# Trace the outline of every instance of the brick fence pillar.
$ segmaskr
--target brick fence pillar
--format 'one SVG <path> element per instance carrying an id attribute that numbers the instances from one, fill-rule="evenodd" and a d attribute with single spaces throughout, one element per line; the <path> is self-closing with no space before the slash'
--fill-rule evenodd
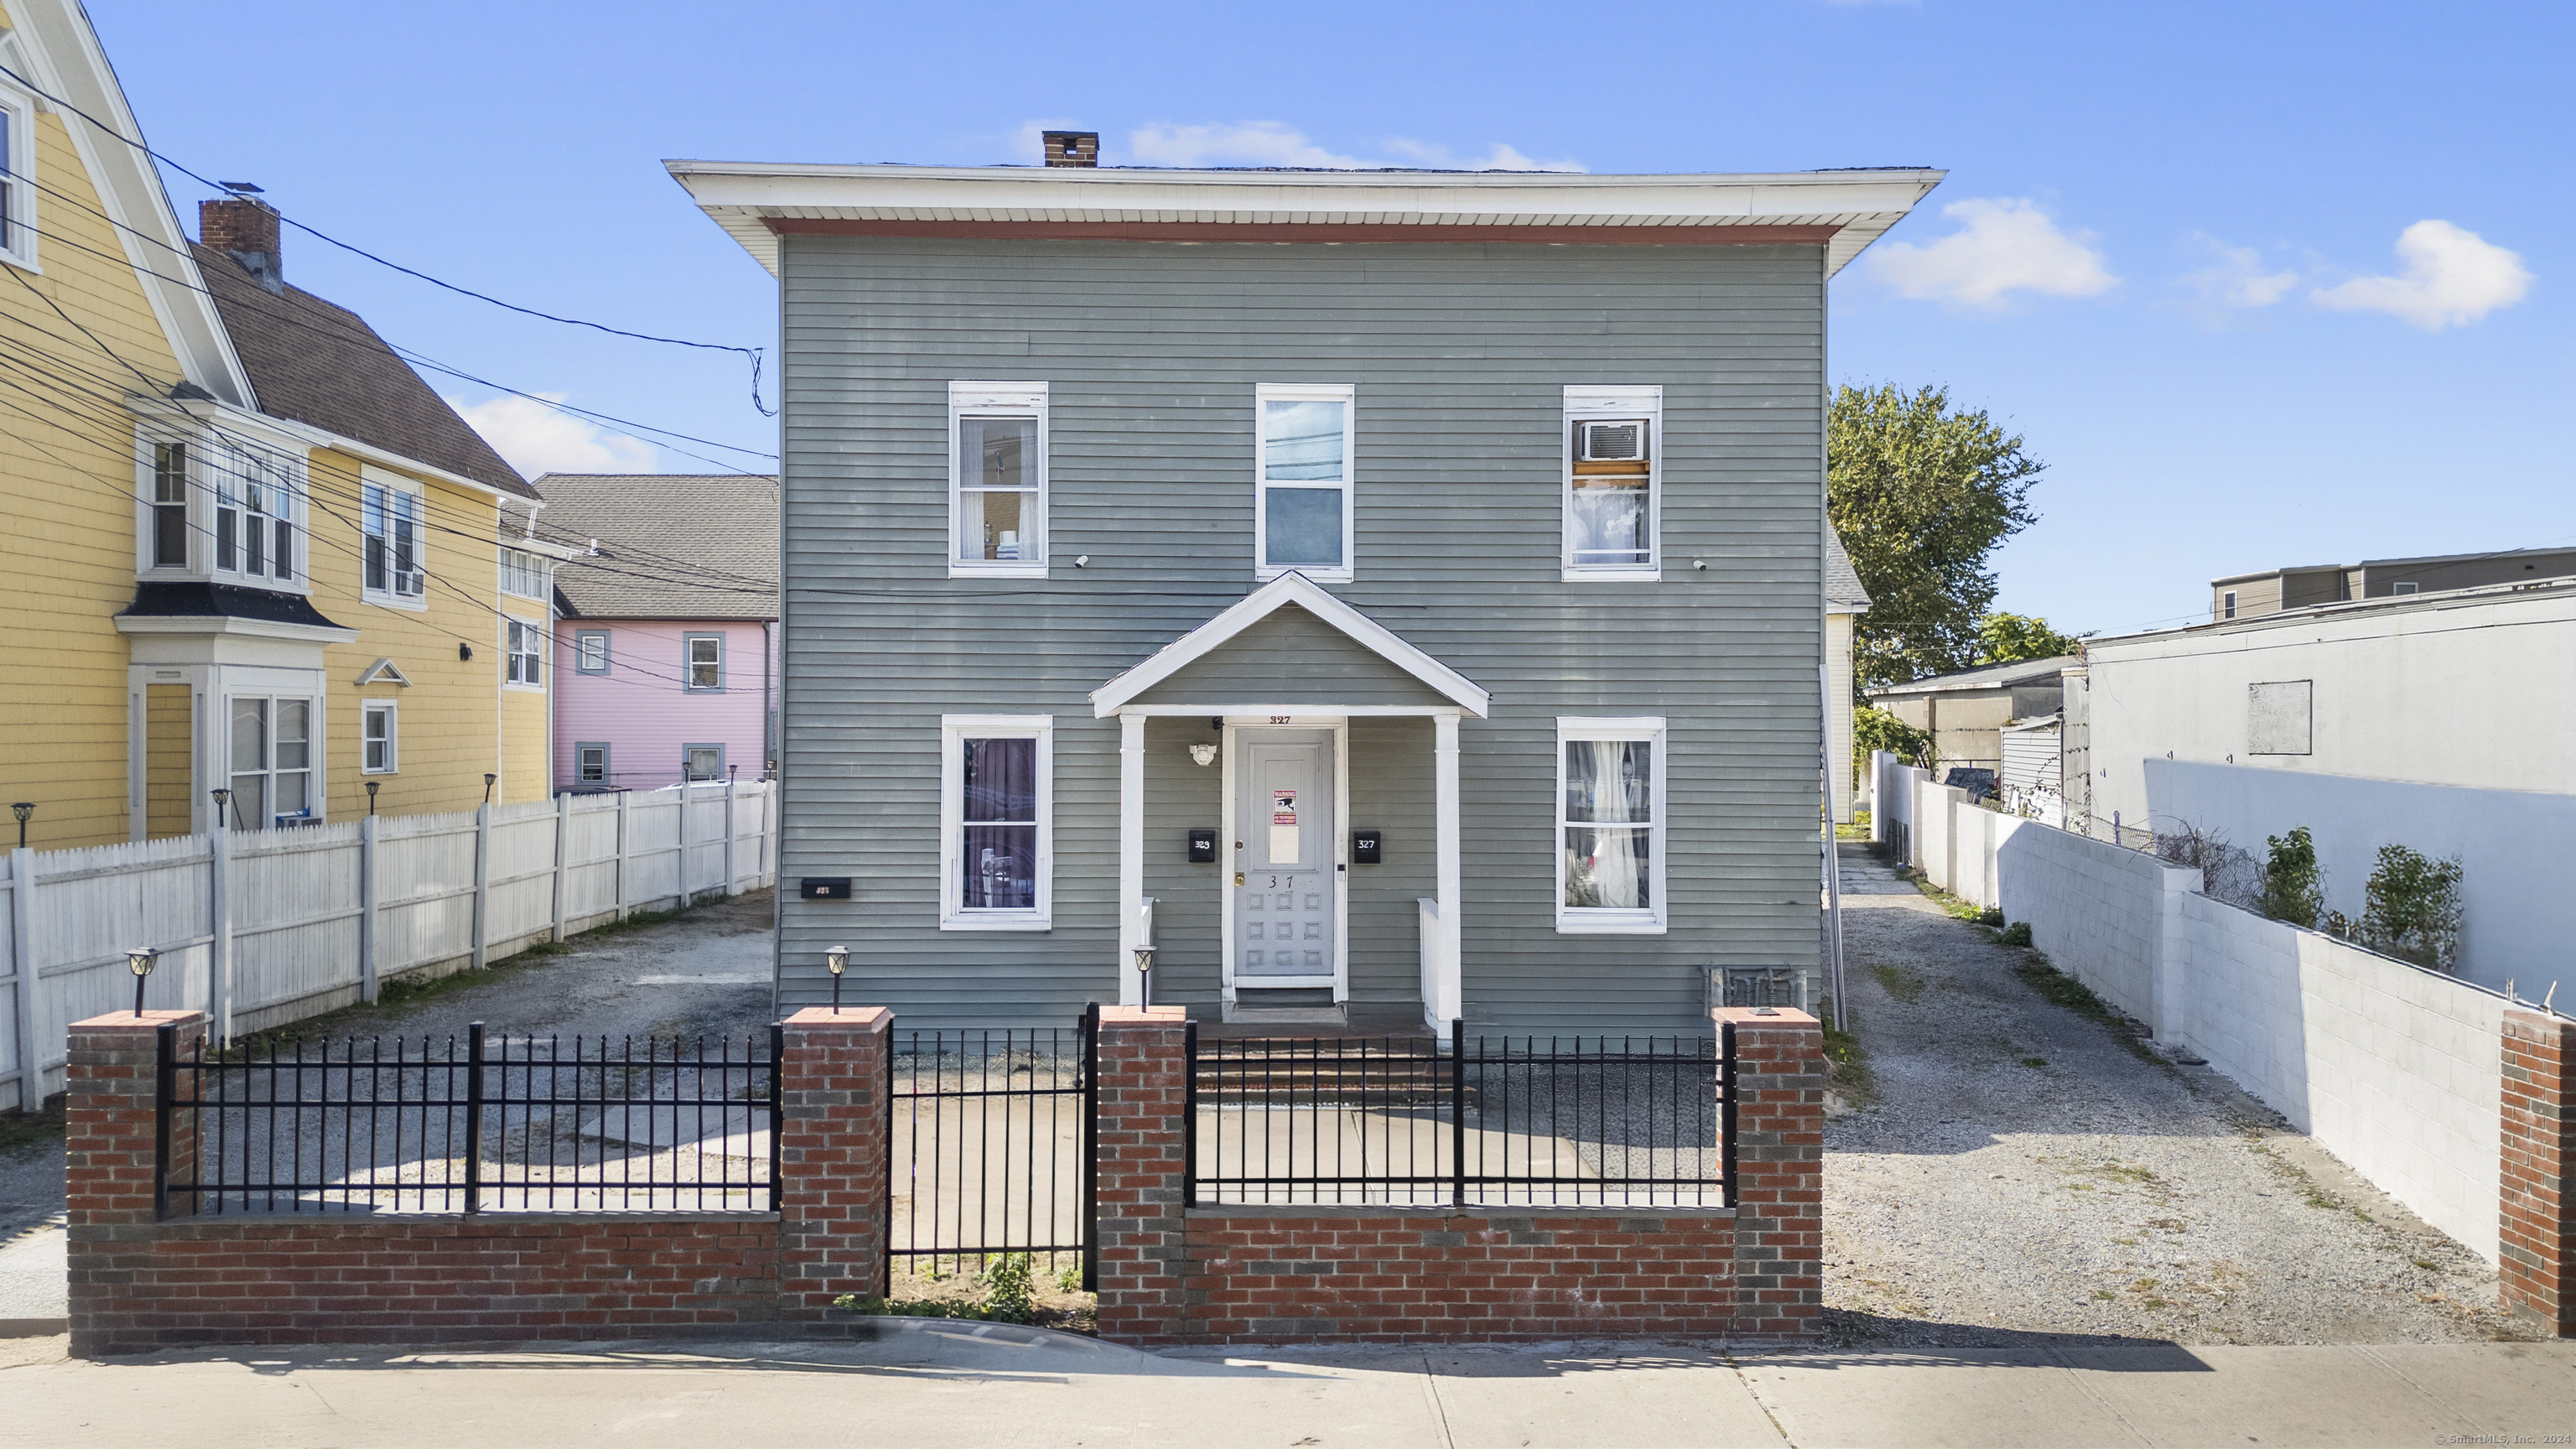
<path id="1" fill-rule="evenodd" d="M 94 1017 L 69 1026 L 66 1077 L 67 1309 L 74 1356 L 93 1356 L 148 1339 L 149 1318 L 169 1305 L 138 1299 L 127 1285 L 154 1250 L 157 1221 L 159 1028 L 172 1026 L 174 1053 L 189 1055 L 206 1032 L 207 1016 L 201 1011 L 156 1010 Z M 168 1170 L 172 1181 L 197 1179 L 194 1113 L 180 1114 L 173 1125 Z M 185 1198 L 171 1201 L 172 1215 L 193 1213 L 195 1202 Z M 173 1088 L 186 1090 L 191 1077 L 181 1073 Z"/>
<path id="2" fill-rule="evenodd" d="M 1735 1181 L 1728 1185 L 1728 1200 L 1735 1208 L 1735 1309 L 1730 1337 L 1772 1339 L 1813 1337 L 1820 1329 L 1822 1229 L 1822 1130 L 1827 1073 L 1819 1021 L 1806 1013 L 1784 1009 L 1758 1016 L 1756 1008 L 1720 1008 L 1713 1011 L 1728 1060 L 1725 1090 L 1733 1101 Z"/>
<path id="3" fill-rule="evenodd" d="M 1186 1011 L 1180 1007 L 1102 1006 L 1098 1040 L 1097 1114 L 1093 1127 L 1097 1160 L 1097 1324 L 1103 1338 L 1131 1344 L 1175 1343 L 1184 1335 L 1186 1160 Z"/>
<path id="4" fill-rule="evenodd" d="M 780 1225 L 782 1317 L 789 1320 L 818 1320 L 840 1294 L 883 1297 L 888 1202 L 887 1159 L 891 1121 L 887 1094 L 893 1012 L 881 1007 L 800 1010 L 783 1023 Z"/>
<path id="5" fill-rule="evenodd" d="M 2500 1297 L 2507 1308 L 2560 1337 L 2576 1337 L 2576 1204 L 2568 1190 L 2568 1172 L 2576 1163 L 2576 1116 L 2571 1101 L 2570 1065 L 2576 1058 L 2576 1022 L 2523 1010 L 2507 1010 L 2502 1037 L 2500 1200 Z"/>

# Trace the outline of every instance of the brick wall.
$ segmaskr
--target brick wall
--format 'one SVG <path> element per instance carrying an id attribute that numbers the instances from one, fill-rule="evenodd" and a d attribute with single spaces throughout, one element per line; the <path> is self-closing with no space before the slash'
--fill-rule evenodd
<path id="1" fill-rule="evenodd" d="M 1813 1337 L 1821 1314 L 1823 1057 L 1819 1023 L 1802 1013 L 1725 1009 L 1715 1014 L 1735 1053 L 1736 1207 L 1693 1211 L 1184 1206 L 1185 1024 L 1178 1008 L 1103 1010 L 1100 1050 L 1100 1330 L 1104 1337 L 1141 1345 L 1278 1341 L 1447 1342 L 1653 1335 L 1792 1341 Z"/>
<path id="2" fill-rule="evenodd" d="M 67 1147 L 69 1313 L 74 1353 L 92 1357 L 195 1343 L 441 1342 L 722 1335 L 780 1321 L 818 1319 L 838 1293 L 881 1294 L 886 1134 L 884 1082 L 888 1011 L 802 1012 L 785 1023 L 782 1212 L 191 1215 L 184 1196 L 155 1211 L 157 1029 L 171 1023 L 182 1053 L 205 1031 L 202 1012 L 157 1012 L 96 1018 L 71 1027 Z M 170 1180 L 193 1180 L 192 1113 L 174 1113 Z"/>
<path id="3" fill-rule="evenodd" d="M 2503 1024 L 2503 1079 L 2501 1099 L 2500 1288 L 2504 1305 L 2561 1337 L 2576 1336 L 2576 1205 L 2568 1191 L 2568 1173 L 2576 1158 L 2576 1110 L 2572 1110 L 2569 1068 L 2576 1056 L 2576 1022 L 2522 1010 L 2508 1011 Z"/>

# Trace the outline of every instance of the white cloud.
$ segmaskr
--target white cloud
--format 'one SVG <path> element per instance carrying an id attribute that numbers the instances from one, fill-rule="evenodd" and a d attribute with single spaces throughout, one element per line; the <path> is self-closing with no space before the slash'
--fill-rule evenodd
<path id="1" fill-rule="evenodd" d="M 658 468 L 658 452 L 651 444 L 556 410 L 528 397 L 504 395 L 470 406 L 452 397 L 445 400 L 517 470 L 530 479 L 547 472 L 588 473 L 652 472 Z M 536 394 L 548 402 L 563 402 L 566 393 Z"/>
<path id="2" fill-rule="evenodd" d="M 2534 278 L 2518 254 L 2446 221 L 2427 218 L 2403 229 L 2394 248 L 2407 267 L 2403 275 L 2356 278 L 2310 294 L 2317 305 L 2331 309 L 2385 312 L 2426 331 L 2478 321 L 2492 311 L 2517 303 L 2526 296 Z"/>
<path id="3" fill-rule="evenodd" d="M 2204 234 L 2195 234 L 2194 241 L 2213 258 L 2211 265 L 2185 275 L 2181 282 L 2195 294 L 2197 309 L 2214 318 L 2231 310 L 2268 307 L 2284 299 L 2301 280 L 2296 270 L 2266 271 L 2258 249 L 2234 246 Z"/>
<path id="4" fill-rule="evenodd" d="M 1534 159 L 1506 143 L 1493 143 L 1484 155 L 1462 159 L 1445 146 L 1397 137 L 1381 144 L 1389 159 L 1354 156 L 1331 151 L 1281 121 L 1254 121 L 1237 123 L 1155 124 L 1134 129 L 1128 136 L 1128 158 L 1139 164 L 1184 167 L 1221 166 L 1264 166 L 1334 169 L 1365 169 L 1399 164 L 1444 169 L 1580 172 L 1586 169 L 1579 161 Z M 1034 128 L 1023 127 L 1023 136 L 1034 135 Z"/>
<path id="5" fill-rule="evenodd" d="M 1943 214 L 1961 222 L 1961 230 L 1925 244 L 1885 243 L 1868 254 L 1871 273 L 1910 299 L 1947 301 L 1981 309 L 1999 308 L 2017 291 L 2069 297 L 2097 295 L 2117 286 L 2091 233 L 2064 231 L 2029 199 L 1968 199 L 1946 206 Z"/>

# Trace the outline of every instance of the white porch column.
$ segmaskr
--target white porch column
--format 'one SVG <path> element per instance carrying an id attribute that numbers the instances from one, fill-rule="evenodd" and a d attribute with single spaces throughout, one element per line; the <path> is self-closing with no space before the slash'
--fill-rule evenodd
<path id="1" fill-rule="evenodd" d="M 1439 936 L 1437 1000 L 1424 1002 L 1438 1032 L 1445 1038 L 1462 1007 L 1461 929 L 1462 925 L 1459 748 L 1460 716 L 1453 711 L 1435 716 L 1435 786 L 1436 892 Z"/>
<path id="2" fill-rule="evenodd" d="M 1145 716 L 1135 713 L 1121 713 L 1118 926 L 1119 955 L 1115 965 L 1120 1005 L 1141 1005 L 1143 984 L 1134 968 L 1133 950 L 1147 943 L 1144 936 L 1144 888 Z"/>

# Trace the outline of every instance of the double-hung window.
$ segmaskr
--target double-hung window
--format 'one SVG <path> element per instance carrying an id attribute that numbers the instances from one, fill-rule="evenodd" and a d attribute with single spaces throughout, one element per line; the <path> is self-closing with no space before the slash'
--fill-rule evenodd
<path id="1" fill-rule="evenodd" d="M 1665 721 L 1659 718 L 1561 718 L 1558 722 L 1558 931 L 1657 934 L 1665 930 Z"/>
<path id="2" fill-rule="evenodd" d="M 31 182 L 34 160 L 34 111 L 30 98 L 0 82 L 0 259 L 33 268 L 35 261 L 35 189 Z"/>
<path id="3" fill-rule="evenodd" d="M 1052 816 L 1052 722 L 1049 716 L 944 716 L 942 722 L 941 842 L 943 863 L 941 925 L 944 930 L 1045 930 L 1051 928 Z"/>
<path id="4" fill-rule="evenodd" d="M 291 585 L 297 577 L 297 522 L 302 492 L 300 469 L 285 455 L 219 442 L 212 453 L 215 571 Z"/>
<path id="5" fill-rule="evenodd" d="M 363 566 L 363 593 L 369 602 L 422 608 L 425 579 L 422 552 L 422 505 L 420 493 L 370 469 L 361 481 L 361 524 L 364 541 Z"/>
<path id="6" fill-rule="evenodd" d="M 575 747 L 575 784 L 605 786 L 611 781 L 610 760 L 611 745 L 606 742 L 576 742 Z"/>
<path id="7" fill-rule="evenodd" d="M 363 774 L 388 774 L 399 771 L 397 702 L 389 700 L 367 700 L 362 703 L 362 755 L 361 768 Z"/>
<path id="8" fill-rule="evenodd" d="M 1256 576 L 1266 581 L 1292 569 L 1324 582 L 1349 581 L 1353 576 L 1353 387 L 1349 385 L 1259 384 L 1255 395 Z"/>
<path id="9" fill-rule="evenodd" d="M 499 583 L 502 591 L 517 596 L 541 599 L 547 597 L 547 570 L 543 561 L 528 551 L 504 547 L 500 551 Z"/>
<path id="10" fill-rule="evenodd" d="M 610 632 L 605 630 L 580 630 L 576 634 L 575 666 L 578 673 L 594 675 L 607 675 L 610 671 Z"/>
<path id="11" fill-rule="evenodd" d="M 539 687 L 543 683 L 541 670 L 544 631 L 541 625 L 512 618 L 504 618 L 505 678 L 509 685 L 524 687 Z"/>
<path id="12" fill-rule="evenodd" d="M 283 823 L 299 823 L 314 816 L 312 701 L 301 698 L 235 696 L 231 699 L 229 754 L 231 767 L 226 822 L 233 828 L 259 829 Z"/>
<path id="13" fill-rule="evenodd" d="M 688 634 L 684 636 L 684 689 L 689 692 L 723 692 L 724 686 L 723 635 L 709 634 Z"/>
<path id="14" fill-rule="evenodd" d="M 165 442 L 152 445 L 152 489 L 149 547 L 152 568 L 185 570 L 188 566 L 190 458 L 191 445 L 185 442 Z"/>
<path id="15" fill-rule="evenodd" d="M 1043 382 L 957 382 L 949 384 L 950 504 L 950 576 L 1044 577 L 1047 570 L 1047 435 L 1048 385 Z"/>
<path id="16" fill-rule="evenodd" d="M 1659 576 L 1661 393 L 1660 386 L 1569 386 L 1565 388 L 1565 485 L 1563 513 L 1563 568 L 1565 580 L 1650 580 Z"/>

